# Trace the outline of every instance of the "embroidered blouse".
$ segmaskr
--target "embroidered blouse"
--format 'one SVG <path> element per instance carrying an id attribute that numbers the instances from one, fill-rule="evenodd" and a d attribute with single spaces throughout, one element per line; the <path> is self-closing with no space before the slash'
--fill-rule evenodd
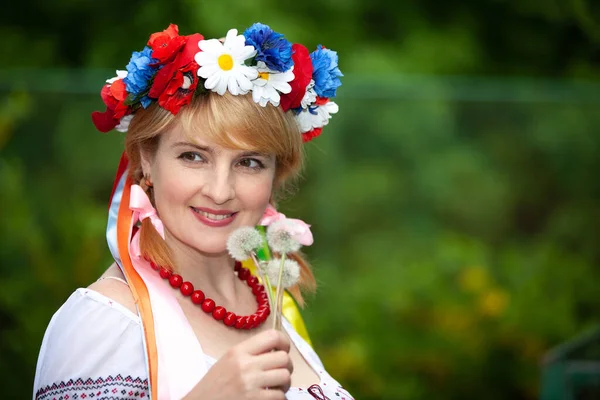
<path id="1" fill-rule="evenodd" d="M 101 399 L 120 400 L 149 398 L 147 362 L 140 317 L 122 305 L 95 291 L 81 288 L 75 291 L 51 319 L 43 340 L 37 364 L 33 395 L 33 400 Z M 320 382 L 307 388 L 291 387 L 285 396 L 290 400 L 352 400 L 351 396 L 326 371 L 317 354 L 293 328 L 285 318 L 283 326 L 301 354 L 320 377 Z M 207 369 L 217 361 L 203 353 Z"/>

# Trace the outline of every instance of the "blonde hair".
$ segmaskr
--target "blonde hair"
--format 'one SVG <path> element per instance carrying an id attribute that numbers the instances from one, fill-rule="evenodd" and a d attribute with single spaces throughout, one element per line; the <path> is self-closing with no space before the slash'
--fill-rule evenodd
<path id="1" fill-rule="evenodd" d="M 131 122 L 125 140 L 125 149 L 129 162 L 129 175 L 133 182 L 139 183 L 153 201 L 152 188 L 147 187 L 143 174 L 141 162 L 141 153 L 154 155 L 159 146 L 161 134 L 171 129 L 178 123 L 191 135 L 198 131 L 202 132 L 203 137 L 223 147 L 248 150 L 275 155 L 276 166 L 272 204 L 286 192 L 299 176 L 303 162 L 303 150 L 302 137 L 293 116 L 280 108 L 269 105 L 262 107 L 253 101 L 251 95 L 235 96 L 228 93 L 222 96 L 212 93 L 193 97 L 191 104 L 184 106 L 176 116 L 154 103 L 146 109 L 138 110 Z M 170 269 L 174 264 L 169 247 L 154 228 L 148 218 L 142 222 L 140 237 L 140 247 L 143 255 L 156 264 Z M 314 291 L 317 285 L 309 264 L 300 253 L 289 255 L 300 264 L 301 272 L 298 285 L 288 289 L 300 306 L 304 304 L 301 291 Z"/>

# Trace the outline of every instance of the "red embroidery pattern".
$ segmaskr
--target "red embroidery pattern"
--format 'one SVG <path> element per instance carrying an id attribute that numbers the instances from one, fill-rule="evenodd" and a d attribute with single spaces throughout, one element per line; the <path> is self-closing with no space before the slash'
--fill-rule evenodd
<path id="1" fill-rule="evenodd" d="M 145 399 L 149 397 L 148 383 L 148 379 L 136 378 L 129 376 L 123 378 L 120 374 L 115 377 L 111 376 L 95 379 L 89 378 L 85 380 L 81 378 L 74 380 L 72 379 L 67 382 L 54 383 L 38 390 L 35 397 L 36 400 L 84 400 L 88 399 L 99 400 L 134 400 Z"/>
<path id="2" fill-rule="evenodd" d="M 330 400 L 324 393 L 320 386 L 316 384 L 312 384 L 308 389 L 308 392 L 314 399 L 319 400 Z"/>

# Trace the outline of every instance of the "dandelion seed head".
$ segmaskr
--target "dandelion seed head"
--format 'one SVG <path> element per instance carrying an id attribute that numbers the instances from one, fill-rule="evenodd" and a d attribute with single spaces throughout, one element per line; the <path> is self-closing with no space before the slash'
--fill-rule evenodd
<path id="1" fill-rule="evenodd" d="M 302 245 L 298 241 L 294 239 L 288 230 L 288 227 L 284 219 L 272 223 L 267 230 L 267 242 L 272 250 L 279 253 L 290 253 L 298 251 Z"/>
<path id="2" fill-rule="evenodd" d="M 236 260 L 241 262 L 246 260 L 251 257 L 251 253 L 262 246 L 263 240 L 259 232 L 255 229 L 251 227 L 241 227 L 234 231 L 229 237 L 227 243 L 227 249 L 230 255 Z"/>
<path id="3" fill-rule="evenodd" d="M 287 258 L 284 262 L 283 269 L 281 286 L 284 288 L 288 288 L 294 286 L 298 282 L 300 275 L 300 269 L 299 264 L 295 261 Z M 277 283 L 279 278 L 279 273 L 281 265 L 281 259 L 273 259 L 264 265 L 265 273 L 273 287 L 277 287 Z"/>

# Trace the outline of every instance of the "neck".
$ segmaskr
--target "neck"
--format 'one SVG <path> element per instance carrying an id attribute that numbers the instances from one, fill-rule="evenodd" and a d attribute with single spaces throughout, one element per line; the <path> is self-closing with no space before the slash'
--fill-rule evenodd
<path id="1" fill-rule="evenodd" d="M 167 242 L 171 250 L 172 256 L 175 263 L 173 267 L 174 272 L 180 274 L 184 281 L 190 281 L 194 286 L 203 291 L 209 297 L 220 297 L 234 302 L 238 295 L 238 280 L 234 273 L 234 261 L 226 251 L 215 254 L 203 253 L 167 236 Z"/>

